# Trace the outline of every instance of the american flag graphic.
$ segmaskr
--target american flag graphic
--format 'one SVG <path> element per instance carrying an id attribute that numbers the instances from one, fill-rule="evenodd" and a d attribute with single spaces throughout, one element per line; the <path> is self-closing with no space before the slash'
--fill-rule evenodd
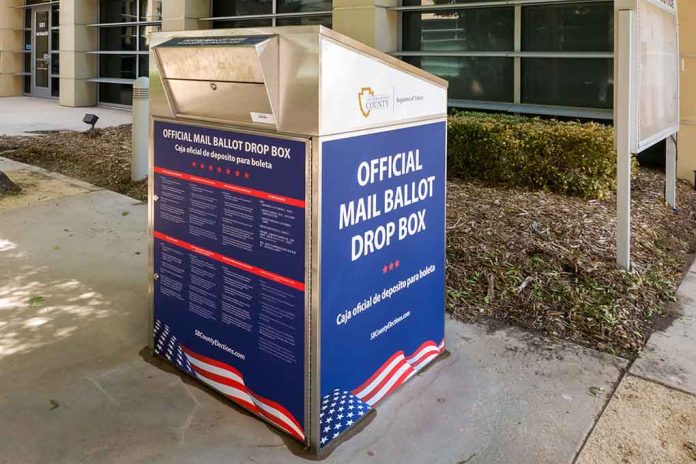
<path id="1" fill-rule="evenodd" d="M 227 364 L 196 353 L 190 349 L 178 344 L 175 337 L 171 334 L 168 326 L 156 320 L 155 325 L 155 351 L 202 382 L 219 392 L 246 409 L 301 441 L 305 439 L 303 428 L 291 413 L 281 405 L 255 393 L 245 385 L 243 375 L 235 368 Z"/>
<path id="2" fill-rule="evenodd" d="M 423 368 L 444 351 L 444 338 L 439 345 L 432 341 L 424 342 L 411 356 L 405 356 L 403 351 L 398 351 L 379 367 L 375 373 L 360 386 L 351 391 L 336 389 L 322 398 L 320 417 L 320 445 L 323 447 L 338 437 L 368 413 L 376 403 L 383 399 Z"/>
<path id="3" fill-rule="evenodd" d="M 363 402 L 358 398 L 345 390 L 336 389 L 323 397 L 320 412 L 320 445 L 323 447 L 347 430 L 369 412 L 370 406 Z"/>
<path id="4" fill-rule="evenodd" d="M 172 334 L 168 325 L 164 324 L 159 320 L 155 320 L 154 329 L 155 353 L 165 358 L 171 363 L 193 376 L 193 371 L 189 362 L 175 336 Z"/>
<path id="5" fill-rule="evenodd" d="M 403 351 L 396 352 L 369 378 L 361 385 L 350 392 L 371 407 L 387 396 L 444 351 L 444 338 L 439 345 L 432 341 L 424 342 L 411 356 L 405 356 Z"/>

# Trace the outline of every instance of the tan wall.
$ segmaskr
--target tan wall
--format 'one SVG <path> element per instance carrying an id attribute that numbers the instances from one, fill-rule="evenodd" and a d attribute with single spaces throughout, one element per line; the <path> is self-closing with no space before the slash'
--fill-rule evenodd
<path id="1" fill-rule="evenodd" d="M 60 105 L 76 107 L 87 106 L 93 106 L 97 104 L 97 84 L 88 80 L 97 76 L 97 65 L 98 55 L 86 53 L 98 48 L 98 30 L 94 27 L 87 27 L 87 25 L 98 22 L 98 2 L 90 0 L 60 0 L 59 23 L 60 89 Z"/>
<path id="2" fill-rule="evenodd" d="M 23 44 L 23 25 L 24 11 L 16 7 L 24 4 L 23 0 L 0 0 L 0 96 L 17 96 L 22 94 L 23 81 L 21 76 L 16 74 L 23 71 L 23 56 L 22 52 Z"/>
<path id="3" fill-rule="evenodd" d="M 211 7 L 210 0 L 162 0 L 162 31 L 172 31 L 189 30 L 206 29 L 210 27 L 206 22 L 199 21 L 199 18 L 209 17 L 211 12 Z"/>
<path id="4" fill-rule="evenodd" d="M 398 14 L 387 9 L 389 7 L 397 6 L 397 0 L 333 0 L 333 17 L 332 22 L 334 30 L 353 38 L 373 47 L 386 52 L 392 52 L 397 50 Z"/>
<path id="5" fill-rule="evenodd" d="M 696 0 L 680 0 L 678 4 L 680 27 L 680 50 L 683 61 L 683 71 L 681 75 L 681 99 L 680 103 L 681 115 L 681 126 L 678 138 L 678 158 L 677 173 L 678 177 L 694 182 L 694 170 L 696 170 Z"/>

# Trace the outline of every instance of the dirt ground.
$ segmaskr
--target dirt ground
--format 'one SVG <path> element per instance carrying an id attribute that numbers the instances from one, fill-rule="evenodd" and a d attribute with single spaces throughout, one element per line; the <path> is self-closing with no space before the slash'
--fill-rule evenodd
<path id="1" fill-rule="evenodd" d="M 656 316 L 663 312 L 665 303 L 671 301 L 696 248 L 696 193 L 687 182 L 678 184 L 679 209 L 675 212 L 664 203 L 664 173 L 649 169 L 639 169 L 633 182 L 632 241 L 633 270 L 629 273 L 617 269 L 615 262 L 615 199 L 589 200 L 550 193 L 485 185 L 475 182 L 454 180 L 448 184 L 447 258 L 448 310 L 461 320 L 516 325 L 630 358 L 643 347 L 652 329 Z"/>
<path id="2" fill-rule="evenodd" d="M 696 397 L 629 375 L 622 383 L 603 414 L 579 457 L 577 464 L 615 464 L 620 463 L 643 464 L 696 464 Z"/>
<path id="3" fill-rule="evenodd" d="M 92 184 L 124 194 L 140 200 L 147 200 L 147 182 L 132 183 L 130 179 L 131 147 L 131 125 L 99 129 L 89 132 L 64 132 L 22 137 L 0 136 L 0 155 L 9 158 L 83 180 Z"/>
<path id="4" fill-rule="evenodd" d="M 43 201 L 83 192 L 85 189 L 62 180 L 50 177 L 38 172 L 22 170 L 7 172 L 8 177 L 23 189 L 20 193 L 0 195 L 0 211 L 3 211 L 19 207 L 27 206 L 39 201 Z"/>
<path id="5" fill-rule="evenodd" d="M 656 317 L 662 313 L 666 303 L 671 300 L 696 248 L 696 193 L 686 182 L 678 185 L 679 209 L 673 212 L 664 202 L 664 175 L 658 171 L 639 169 L 633 184 L 633 269 L 631 273 L 617 270 L 615 264 L 615 199 L 588 200 L 551 193 L 486 185 L 478 182 L 452 179 L 448 182 L 447 253 L 447 285 L 448 311 L 460 320 L 494 325 L 515 325 L 630 358 L 641 349 L 652 329 Z M 147 182 L 130 182 L 131 128 L 125 125 L 82 133 L 70 132 L 23 137 L 0 137 L 0 155 L 62 173 L 143 201 L 147 198 Z"/>

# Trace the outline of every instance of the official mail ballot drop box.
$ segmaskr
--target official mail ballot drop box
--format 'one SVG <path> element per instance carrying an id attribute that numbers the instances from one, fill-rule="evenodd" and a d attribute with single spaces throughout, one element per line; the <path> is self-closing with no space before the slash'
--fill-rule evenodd
<path id="1" fill-rule="evenodd" d="M 200 31 L 153 34 L 150 63 L 151 100 L 150 221 L 151 238 L 152 350 L 167 361 L 319 453 L 361 421 L 385 398 L 444 351 L 445 183 L 447 82 L 321 26 L 290 27 Z"/>

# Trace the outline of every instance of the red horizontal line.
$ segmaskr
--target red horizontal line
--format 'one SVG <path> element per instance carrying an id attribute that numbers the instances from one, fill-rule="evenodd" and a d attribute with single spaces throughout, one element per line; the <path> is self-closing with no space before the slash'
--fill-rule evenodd
<path id="1" fill-rule="evenodd" d="M 267 279 L 275 282 L 304 292 L 305 288 L 304 283 L 297 281 L 249 264 L 241 261 L 236 260 L 215 252 L 196 246 L 182 240 L 177 239 L 157 231 L 153 231 L 154 237 L 169 243 L 204 256 L 217 261 L 237 268 L 250 273 Z"/>
<path id="2" fill-rule="evenodd" d="M 155 167 L 154 172 L 159 174 L 182 179 L 200 184 L 209 186 L 267 200 L 300 208 L 305 208 L 305 201 L 266 192 L 223 182 L 197 176 L 160 167 Z"/>

